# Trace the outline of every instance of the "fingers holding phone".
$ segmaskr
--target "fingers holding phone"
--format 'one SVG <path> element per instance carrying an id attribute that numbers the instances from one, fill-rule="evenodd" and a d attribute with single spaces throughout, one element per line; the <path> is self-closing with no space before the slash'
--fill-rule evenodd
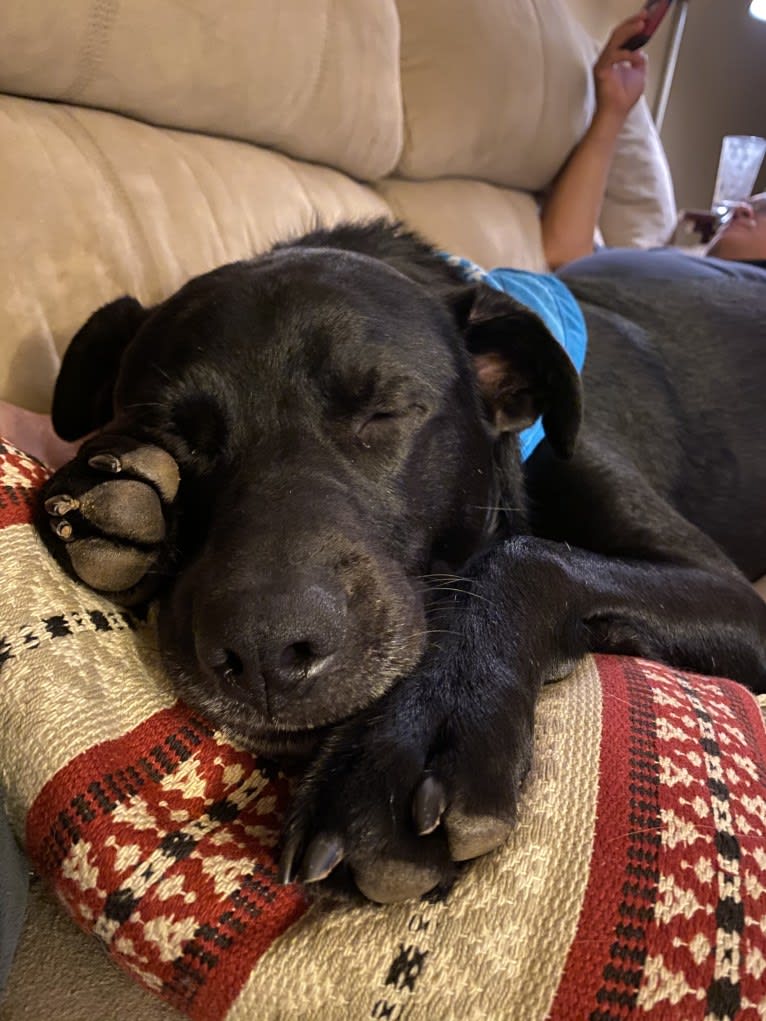
<path id="1" fill-rule="evenodd" d="M 673 0 L 647 0 L 641 13 L 645 20 L 643 27 L 636 32 L 632 37 L 628 38 L 624 45 L 625 49 L 632 51 L 638 50 L 647 44 L 654 34 L 672 4 Z"/>
<path id="2" fill-rule="evenodd" d="M 642 51 L 627 49 L 627 42 L 646 33 L 648 16 L 645 9 L 615 26 L 594 67 L 594 76 L 597 104 L 596 117 L 622 121 L 642 95 L 646 87 L 647 67 L 646 58 Z"/>

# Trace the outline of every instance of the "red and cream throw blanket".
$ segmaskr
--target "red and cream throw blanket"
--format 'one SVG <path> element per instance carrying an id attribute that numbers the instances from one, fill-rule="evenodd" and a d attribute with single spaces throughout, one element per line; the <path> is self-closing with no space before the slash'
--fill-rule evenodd
<path id="1" fill-rule="evenodd" d="M 288 785 L 274 763 L 255 759 L 177 701 L 161 671 L 152 622 L 135 618 L 61 575 L 29 524 L 34 491 L 46 474 L 41 466 L 10 446 L 0 444 L 0 782 L 9 816 L 34 865 L 77 924 L 101 941 L 113 960 L 144 986 L 195 1019 L 403 1019 L 613 1021 L 624 1018 L 763 1021 L 766 1016 L 766 736 L 759 706 L 749 692 L 727 680 L 694 676 L 641 660 L 615 657 L 588 659 L 566 680 L 546 689 L 540 707 L 534 768 L 526 786 L 519 826 L 506 846 L 469 867 L 448 896 L 384 908 L 279 886 L 275 878 L 275 852 Z"/>

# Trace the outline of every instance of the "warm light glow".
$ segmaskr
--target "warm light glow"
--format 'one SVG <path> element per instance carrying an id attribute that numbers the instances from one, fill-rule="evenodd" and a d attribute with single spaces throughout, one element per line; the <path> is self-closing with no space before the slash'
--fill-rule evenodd
<path id="1" fill-rule="evenodd" d="M 752 0 L 752 1 L 749 11 L 750 15 L 759 20 L 766 21 L 766 0 Z"/>

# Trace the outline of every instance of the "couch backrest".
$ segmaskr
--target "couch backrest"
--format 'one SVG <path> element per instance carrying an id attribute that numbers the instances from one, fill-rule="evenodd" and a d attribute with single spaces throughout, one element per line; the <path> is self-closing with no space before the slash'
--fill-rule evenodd
<path id="1" fill-rule="evenodd" d="M 247 140 L 304 160 L 326 164 L 365 181 L 395 175 L 416 180 L 458 175 L 533 192 L 546 186 L 586 127 L 594 107 L 590 68 L 595 45 L 564 0 L 339 0 L 75 0 L 54 6 L 49 0 L 4 0 L 0 50 L 0 90 L 8 93 L 101 108 L 160 125 Z M 568 0 L 580 7 L 598 8 L 598 0 Z"/>
<path id="2" fill-rule="evenodd" d="M 470 177 L 525 190 L 540 190 L 549 183 L 589 123 L 594 105 L 591 69 L 593 43 L 560 0 L 515 0 L 503 3 L 492 0 L 439 0 L 438 5 L 418 0 L 397 0 L 402 29 L 401 54 L 402 91 L 406 118 L 405 144 L 397 170 L 404 176 L 419 179 L 448 175 Z"/>
<path id="3" fill-rule="evenodd" d="M 0 91 L 116 111 L 156 124 L 248 140 L 302 159 L 328 164 L 365 180 L 384 176 L 394 169 L 401 149 L 402 119 L 398 64 L 399 24 L 394 0 L 85 0 L 4 0 L 0 33 Z"/>

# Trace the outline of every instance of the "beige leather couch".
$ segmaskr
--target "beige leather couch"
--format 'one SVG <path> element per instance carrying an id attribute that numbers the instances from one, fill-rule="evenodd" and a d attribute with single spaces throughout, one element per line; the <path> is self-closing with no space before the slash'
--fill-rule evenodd
<path id="1" fill-rule="evenodd" d="M 637 5 L 618 0 L 180 0 L 3 0 L 0 44 L 0 398 L 37 412 L 47 411 L 60 355 L 77 327 L 95 307 L 127 291 L 149 304 L 215 264 L 250 255 L 318 223 L 383 215 L 400 218 L 444 247 L 485 264 L 544 269 L 536 195 L 547 186 L 584 130 L 594 109 L 590 69 L 600 35 Z M 129 982 L 35 889 L 27 932 L 0 1017 L 6 1018 L 160 1017 L 172 1013 Z M 646 107 L 641 103 L 628 120 L 610 178 L 601 227 L 607 243 L 648 246 L 664 241 L 676 215 L 668 169 Z"/>
<path id="2" fill-rule="evenodd" d="M 319 221 L 382 215 L 398 216 L 445 247 L 484 264 L 543 268 L 535 194 L 548 185 L 589 121 L 594 106 L 590 70 L 595 44 L 562 0 L 230 0 L 66 0 L 4 0 L 0 41 L 0 206 L 0 397 L 41 412 L 47 409 L 60 354 L 78 326 L 96 306 L 128 291 L 151 304 L 195 273 L 264 248 Z M 645 104 L 631 115 L 612 171 L 601 226 L 609 244 L 661 244 L 675 223 L 668 169 Z M 569 0 L 601 32 L 635 5 L 624 0 Z"/>

